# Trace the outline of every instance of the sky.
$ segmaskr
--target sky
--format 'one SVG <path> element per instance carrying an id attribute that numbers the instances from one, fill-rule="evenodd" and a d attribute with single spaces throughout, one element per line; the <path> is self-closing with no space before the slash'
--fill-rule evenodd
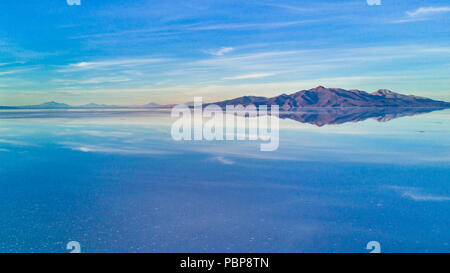
<path id="1" fill-rule="evenodd" d="M 215 101 L 245 95 L 273 96 L 319 86 L 366 90 L 370 92 L 385 88 L 397 92 L 450 101 L 450 2 L 446 0 L 399 0 L 295 1 L 241 0 L 179 1 L 113 0 L 105 1 L 81 0 L 78 6 L 75 0 L 0 1 L 0 105 L 26 105 L 54 101 L 76 105 L 91 103 L 102 103 L 120 105 L 142 105 L 150 102 L 163 103 L 181 103 L 192 101 L 194 96 L 202 96 L 205 101 Z"/>

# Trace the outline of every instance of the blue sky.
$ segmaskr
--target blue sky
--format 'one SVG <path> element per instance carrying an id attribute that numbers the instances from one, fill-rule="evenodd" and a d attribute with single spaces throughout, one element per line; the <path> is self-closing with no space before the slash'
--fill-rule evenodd
<path id="1" fill-rule="evenodd" d="M 244 95 L 260 95 L 271 96 L 295 91 L 320 85 L 370 91 L 385 88 L 398 92 L 426 96 L 450 101 L 450 3 L 446 0 L 433 1 L 417 0 L 381 0 L 381 5 L 369 5 L 367 1 L 377 3 L 375 0 L 325 1 L 220 1 L 133 1 L 115 0 L 105 1 L 81 0 L 81 5 L 68 5 L 65 0 L 43 0 L 39 1 L 0 1 L 0 105 L 16 105 L 35 104 L 53 100 L 76 105 L 90 102 L 129 105 L 152 102 L 165 103 L 179 103 L 193 100 L 193 96 L 203 96 L 206 102 Z"/>

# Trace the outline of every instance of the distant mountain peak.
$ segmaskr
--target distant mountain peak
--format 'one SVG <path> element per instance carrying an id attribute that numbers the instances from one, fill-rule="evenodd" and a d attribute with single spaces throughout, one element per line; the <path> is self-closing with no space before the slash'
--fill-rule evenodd
<path id="1" fill-rule="evenodd" d="M 155 103 L 151 102 L 149 103 L 148 103 L 144 105 L 143 106 L 143 107 L 147 107 L 151 108 L 155 107 L 159 107 L 162 105 Z"/>
<path id="2" fill-rule="evenodd" d="M 78 107 L 87 108 L 99 108 L 114 107 L 109 105 L 103 104 L 91 103 L 87 103 L 89 104 L 82 105 Z"/>
<path id="3" fill-rule="evenodd" d="M 391 94 L 396 93 L 392 91 L 387 89 L 379 89 L 379 90 L 372 93 L 376 93 L 387 94 Z"/>
<path id="4" fill-rule="evenodd" d="M 398 93 L 392 91 L 387 89 L 380 89 L 376 91 L 371 93 L 371 94 L 375 95 L 386 96 L 398 95 Z"/>
<path id="5" fill-rule="evenodd" d="M 313 91 L 321 91 L 329 89 L 324 87 L 325 86 L 320 85 L 316 87 L 308 90 Z"/>
<path id="6" fill-rule="evenodd" d="M 69 105 L 68 104 L 60 103 L 53 101 L 49 101 L 51 102 L 46 102 L 36 106 L 54 107 L 69 107 Z"/>

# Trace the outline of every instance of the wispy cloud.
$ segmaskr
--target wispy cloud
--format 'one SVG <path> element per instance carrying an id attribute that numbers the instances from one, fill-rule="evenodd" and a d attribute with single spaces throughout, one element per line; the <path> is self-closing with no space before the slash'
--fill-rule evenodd
<path id="1" fill-rule="evenodd" d="M 438 195 L 426 193 L 421 192 L 420 189 L 412 187 L 396 186 L 389 186 L 388 188 L 392 190 L 394 190 L 400 193 L 402 197 L 410 199 L 414 201 L 433 201 L 437 202 L 444 201 L 450 201 L 450 196 Z"/>
<path id="2" fill-rule="evenodd" d="M 22 62 L 16 61 L 18 62 L 6 62 L 0 63 L 0 66 L 7 66 L 17 64 L 23 64 L 26 62 Z"/>
<path id="3" fill-rule="evenodd" d="M 152 28 L 134 29 L 103 33 L 97 33 L 81 35 L 72 37 L 72 39 L 100 38 L 115 37 L 130 35 L 135 35 L 150 34 L 153 36 L 167 36 L 200 31 L 223 30 L 227 30 L 231 31 L 236 30 L 244 30 L 267 29 L 274 29 L 294 26 L 304 24 L 321 22 L 329 19 L 307 19 L 309 20 L 304 20 L 269 22 L 253 22 L 231 23 L 203 23 L 172 25 L 156 27 Z"/>
<path id="4" fill-rule="evenodd" d="M 0 139 L 0 143 L 3 143 L 8 145 L 19 146 L 35 146 L 34 144 L 22 141 L 17 140 L 5 139 Z"/>
<path id="5" fill-rule="evenodd" d="M 117 37 L 124 36 L 143 35 L 147 35 L 151 34 L 153 36 L 166 36 L 179 34 L 185 31 L 191 26 L 196 26 L 199 24 L 193 24 L 191 25 L 182 25 L 164 26 L 151 28 L 135 29 L 131 29 L 112 32 L 96 33 L 80 35 L 71 37 L 71 39 L 79 39 L 100 38 Z"/>
<path id="6" fill-rule="evenodd" d="M 90 130 L 81 130 L 80 132 L 81 134 L 85 134 L 93 136 L 102 137 L 124 137 L 132 135 L 130 132 L 114 131 L 108 131 Z"/>
<path id="7" fill-rule="evenodd" d="M 429 194 L 425 194 L 414 192 L 406 192 L 402 195 L 415 201 L 449 201 L 450 199 L 450 197 L 446 196 L 442 196 Z"/>
<path id="8" fill-rule="evenodd" d="M 93 145 L 80 143 L 68 142 L 60 142 L 59 144 L 68 148 L 75 151 L 99 153 L 120 154 L 137 154 L 152 155 L 156 155 L 169 154 L 170 152 L 160 150 L 156 149 L 141 147 L 126 147 L 122 144 L 120 145 L 116 145 L 117 147 L 97 145 Z"/>
<path id="9" fill-rule="evenodd" d="M 284 4 L 285 1 L 278 1 L 278 3 L 265 3 L 262 1 L 254 4 L 265 6 L 273 7 L 281 9 L 288 11 L 292 13 L 297 13 L 308 14 L 315 13 L 313 14 L 328 12 L 337 11 L 341 13 L 344 10 L 350 9 L 353 10 L 359 6 L 359 1 L 330 1 L 326 3 L 317 1 L 317 3 L 313 2 L 307 4 L 307 5 L 299 3 L 298 5 L 290 4 Z M 371 2 L 380 3 L 381 5 L 381 0 L 366 0 Z"/>
<path id="10" fill-rule="evenodd" d="M 87 135 L 89 136 L 109 138 L 109 137 L 116 138 L 128 137 L 132 135 L 132 133 L 128 132 L 120 131 L 100 130 L 80 130 L 66 129 L 66 130 L 54 132 L 54 134 L 59 136 L 70 135 Z"/>
<path id="11" fill-rule="evenodd" d="M 53 82 L 58 83 L 65 85 L 77 85 L 75 84 L 84 85 L 94 84 L 107 83 L 114 83 L 127 82 L 133 80 L 129 78 L 119 77 L 94 77 L 96 78 L 92 78 L 81 80 L 77 80 L 57 79 L 53 80 Z"/>
<path id="12" fill-rule="evenodd" d="M 301 24 L 317 22 L 319 20 L 298 20 L 296 21 L 272 22 L 250 23 L 237 23 L 219 24 L 203 25 L 191 27 L 190 30 L 202 31 L 209 30 L 239 30 L 262 29 L 269 29 L 287 27 Z"/>
<path id="13" fill-rule="evenodd" d="M 442 13 L 450 12 L 450 6 L 445 6 L 441 7 L 421 7 L 415 10 L 409 11 L 406 12 L 406 17 L 404 18 L 399 19 L 391 21 L 389 22 L 395 24 L 413 22 L 426 21 L 431 20 L 435 17 L 432 16 L 435 15 Z"/>
<path id="14" fill-rule="evenodd" d="M 251 79 L 267 77 L 274 75 L 274 73 L 252 73 L 254 74 L 249 74 L 241 75 L 230 77 L 226 77 L 223 79 L 228 80 L 234 80 L 247 79 Z"/>
<path id="15" fill-rule="evenodd" d="M 49 53 L 45 52 L 38 52 L 31 50 L 26 49 L 15 43 L 9 42 L 11 41 L 0 40 L 0 52 L 3 56 L 14 57 L 17 61 L 17 59 L 22 60 L 28 60 L 38 58 L 40 58 L 53 55 L 57 55 L 60 53 L 58 52 L 53 52 Z"/>
<path id="16" fill-rule="evenodd" d="M 207 53 L 217 56 L 222 56 L 236 49 L 232 48 L 234 47 L 221 47 L 220 49 L 214 51 L 210 51 Z"/>
<path id="17" fill-rule="evenodd" d="M 306 8 L 292 5 L 281 4 L 265 3 L 261 3 L 261 5 L 264 5 L 279 8 L 287 10 L 292 12 L 299 13 L 299 12 L 302 13 L 314 11 L 315 9 L 310 8 Z M 317 11 L 317 8 L 316 9 Z"/>
<path id="18" fill-rule="evenodd" d="M 217 156 L 219 157 L 215 157 L 210 160 L 213 160 L 225 165 L 231 165 L 235 164 L 235 162 L 231 160 L 225 158 L 221 156 Z"/>
<path id="19" fill-rule="evenodd" d="M 100 77 L 96 77 L 98 78 L 93 78 L 85 80 L 79 81 L 80 84 L 91 84 L 108 83 L 112 83 L 127 82 L 132 80 L 129 78 L 116 78 Z"/>
<path id="20" fill-rule="evenodd" d="M 23 69 L 16 69 L 4 71 L 0 71 L 0 76 L 14 74 L 16 74 L 30 71 L 36 69 L 34 68 L 27 68 Z"/>
<path id="21" fill-rule="evenodd" d="M 85 62 L 81 62 L 70 64 L 65 67 L 56 71 L 61 72 L 70 72 L 86 70 L 99 69 L 107 69 L 113 67 L 131 67 L 139 65 L 147 64 L 156 63 L 167 61 L 167 59 L 159 58 L 138 58 L 134 59 L 127 59 L 107 60 L 99 61 Z"/>
<path id="22" fill-rule="evenodd" d="M 433 15 L 439 13 L 441 13 L 450 12 L 450 6 L 446 6 L 442 7 L 422 7 L 415 10 L 406 12 L 406 14 L 410 17 L 426 16 Z"/>

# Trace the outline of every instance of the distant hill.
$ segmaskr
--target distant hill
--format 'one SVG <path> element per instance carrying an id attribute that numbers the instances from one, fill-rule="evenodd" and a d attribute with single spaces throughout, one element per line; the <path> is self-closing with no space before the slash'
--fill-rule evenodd
<path id="1" fill-rule="evenodd" d="M 450 108 L 450 102 L 438 101 L 427 98 L 410 95 L 405 95 L 393 92 L 384 88 L 372 93 L 358 90 L 348 90 L 337 88 L 327 88 L 320 86 L 312 89 L 299 91 L 291 94 L 284 94 L 270 98 L 254 96 L 245 96 L 229 100 L 213 103 L 222 107 L 229 105 L 236 105 L 240 104 L 244 105 L 278 105 L 280 110 L 289 111 L 293 111 L 307 107 L 439 107 Z"/>
<path id="2" fill-rule="evenodd" d="M 158 108 L 162 106 L 162 105 L 155 103 L 151 102 L 151 103 L 146 104 L 141 107 L 152 108 Z"/>
<path id="3" fill-rule="evenodd" d="M 123 106 L 111 105 L 91 103 L 83 105 L 77 106 L 73 106 L 66 104 L 52 101 L 36 105 L 16 106 L 0 106 L 0 109 L 97 109 L 105 109 L 122 108 L 126 109 L 131 108 L 162 108 L 167 106 L 154 103 L 150 103 L 140 106 Z"/>
<path id="4" fill-rule="evenodd" d="M 79 107 L 84 108 L 104 108 L 111 107 L 115 107 L 117 106 L 102 104 L 91 103 L 87 104 L 79 106 Z"/>
<path id="5" fill-rule="evenodd" d="M 63 108 L 70 108 L 70 105 L 62 103 L 60 103 L 52 101 L 53 102 L 47 102 L 42 104 L 36 105 L 31 105 L 18 107 L 16 108 L 34 109 L 53 109 L 58 108 L 56 109 Z"/>

